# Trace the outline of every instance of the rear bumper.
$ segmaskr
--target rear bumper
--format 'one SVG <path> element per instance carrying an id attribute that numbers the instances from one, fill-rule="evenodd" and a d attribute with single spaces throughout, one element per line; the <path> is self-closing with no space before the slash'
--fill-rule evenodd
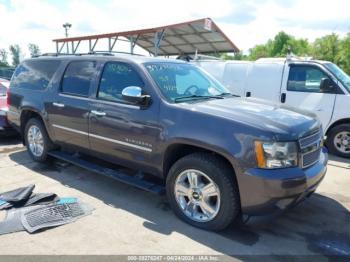
<path id="1" fill-rule="evenodd" d="M 245 183 L 249 182 L 249 188 L 248 192 L 241 194 L 242 214 L 248 216 L 273 216 L 280 213 L 289 208 L 294 206 L 302 201 L 314 192 L 319 184 L 325 176 L 327 168 L 328 156 L 326 149 L 323 148 L 318 162 L 312 166 L 306 169 L 302 169 L 298 167 L 292 168 L 270 170 L 262 169 L 249 169 L 242 175 L 247 178 Z"/>

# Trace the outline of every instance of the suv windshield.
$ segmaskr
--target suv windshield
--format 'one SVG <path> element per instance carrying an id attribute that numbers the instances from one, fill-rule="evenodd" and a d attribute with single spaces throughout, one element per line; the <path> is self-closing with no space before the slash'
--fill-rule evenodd
<path id="1" fill-rule="evenodd" d="M 216 98 L 220 98 L 224 95 L 230 95 L 230 92 L 217 81 L 196 66 L 188 64 L 165 62 L 157 62 L 155 63 L 145 63 L 145 67 L 158 86 L 162 93 L 169 101 L 176 102 L 192 100 Z"/>
<path id="2" fill-rule="evenodd" d="M 350 77 L 342 70 L 336 65 L 332 63 L 325 63 L 326 68 L 332 72 L 340 82 L 344 85 L 346 89 L 350 92 Z"/>

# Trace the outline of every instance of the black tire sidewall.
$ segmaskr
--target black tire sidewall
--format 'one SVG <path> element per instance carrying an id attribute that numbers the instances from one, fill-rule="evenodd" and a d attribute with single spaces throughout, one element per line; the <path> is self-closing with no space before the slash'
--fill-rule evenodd
<path id="1" fill-rule="evenodd" d="M 350 158 L 350 153 L 346 154 L 342 152 L 341 152 L 336 148 L 334 144 L 334 140 L 337 135 L 338 134 L 343 131 L 347 131 L 350 132 L 350 124 L 342 124 L 337 126 L 336 126 L 331 129 L 327 137 L 327 139 L 326 143 L 327 147 L 330 152 L 331 153 L 338 156 L 346 158 Z"/>
<path id="2" fill-rule="evenodd" d="M 211 158 L 208 155 L 192 154 L 177 161 L 170 170 L 167 178 L 166 187 L 168 201 L 176 215 L 186 222 L 192 225 L 203 229 L 217 231 L 222 230 L 228 226 L 240 213 L 240 205 L 237 186 L 234 179 L 234 175 L 228 167 L 216 158 Z M 204 173 L 213 180 L 219 188 L 220 192 L 220 208 L 218 213 L 213 220 L 206 222 L 199 222 L 192 220 L 183 213 L 177 202 L 174 191 L 175 182 L 179 174 L 188 169 L 195 169 Z"/>
<path id="3" fill-rule="evenodd" d="M 47 154 L 50 148 L 50 144 L 51 144 L 49 139 L 45 128 L 43 124 L 40 119 L 35 118 L 33 118 L 27 121 L 24 134 L 25 143 L 27 148 L 27 150 L 32 159 L 38 162 L 45 162 L 48 156 Z M 42 155 L 39 157 L 34 155 L 31 151 L 29 147 L 28 140 L 28 131 L 31 126 L 35 126 L 38 127 L 43 137 L 44 149 Z"/>

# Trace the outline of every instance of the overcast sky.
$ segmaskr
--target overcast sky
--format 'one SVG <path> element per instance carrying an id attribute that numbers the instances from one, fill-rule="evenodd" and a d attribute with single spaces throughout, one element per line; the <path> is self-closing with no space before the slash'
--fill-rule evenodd
<path id="1" fill-rule="evenodd" d="M 0 0 L 0 48 L 7 48 L 11 44 L 20 44 L 28 57 L 27 44 L 32 43 L 38 44 L 43 52 L 52 52 L 56 49 L 51 39 L 64 37 L 63 23 L 68 22 L 73 24 L 69 34 L 73 36 L 120 31 L 163 25 L 206 17 L 212 18 L 241 50 L 245 51 L 257 44 L 264 43 L 278 32 L 282 30 L 297 37 L 307 38 L 311 41 L 318 37 L 334 32 L 343 36 L 350 31 L 350 1 L 346 0 L 259 0 L 138 0 L 29 0 Z"/>

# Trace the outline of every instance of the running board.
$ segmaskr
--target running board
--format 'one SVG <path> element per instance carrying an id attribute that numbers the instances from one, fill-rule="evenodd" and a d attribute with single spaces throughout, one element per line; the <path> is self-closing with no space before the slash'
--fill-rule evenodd
<path id="1" fill-rule="evenodd" d="M 162 195 L 166 192 L 164 186 L 159 185 L 155 183 L 142 179 L 142 175 L 140 179 L 140 177 L 127 175 L 119 171 L 114 170 L 109 168 L 106 168 L 100 165 L 89 162 L 77 156 L 73 155 L 60 151 L 52 151 L 47 154 L 53 157 L 67 162 L 85 169 L 111 178 L 124 183 L 155 194 Z"/>

